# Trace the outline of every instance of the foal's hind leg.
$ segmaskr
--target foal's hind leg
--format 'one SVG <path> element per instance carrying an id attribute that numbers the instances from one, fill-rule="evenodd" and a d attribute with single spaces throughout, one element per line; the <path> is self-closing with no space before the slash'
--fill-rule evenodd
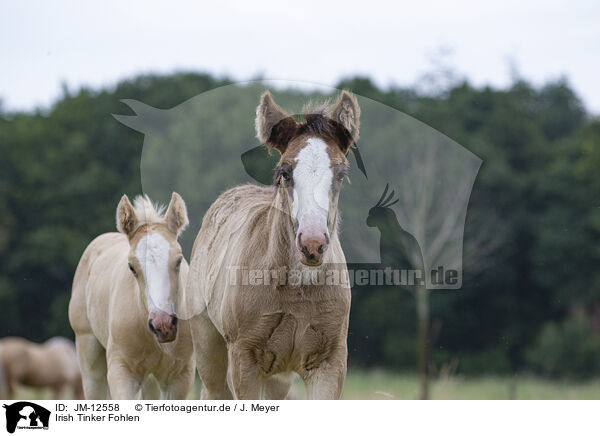
<path id="1" fill-rule="evenodd" d="M 203 385 L 201 393 L 201 399 L 232 399 L 232 395 L 227 384 L 227 370 L 228 360 L 226 343 L 223 338 L 207 316 L 206 314 L 200 314 L 190 320 L 190 324 L 194 347 L 194 353 L 198 374 L 202 381 Z"/>
<path id="2" fill-rule="evenodd" d="M 288 373 L 286 374 L 277 374 L 268 378 L 265 383 L 265 391 L 264 393 L 265 399 L 276 400 L 280 400 L 289 399 L 288 395 L 291 389 L 293 380 L 293 373 Z"/>
<path id="3" fill-rule="evenodd" d="M 107 378 L 107 370 L 106 351 L 93 334 L 83 334 L 76 337 L 76 347 L 81 369 L 84 395 L 87 400 L 101 400 L 110 399 Z"/>
<path id="4" fill-rule="evenodd" d="M 152 376 L 150 376 L 142 383 L 141 392 L 141 398 L 145 400 L 156 400 L 161 399 L 161 390 L 159 385 L 156 379 Z"/>
<path id="5" fill-rule="evenodd" d="M 182 400 L 186 399 L 193 384 L 195 376 L 195 365 L 190 362 L 171 382 L 170 386 L 165 390 L 167 399 Z"/>

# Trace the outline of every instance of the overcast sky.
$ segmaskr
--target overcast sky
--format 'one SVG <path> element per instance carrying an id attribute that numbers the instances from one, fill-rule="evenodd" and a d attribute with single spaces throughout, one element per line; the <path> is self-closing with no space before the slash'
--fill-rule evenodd
<path id="1" fill-rule="evenodd" d="M 565 75 L 592 113 L 600 114 L 599 44 L 600 40 L 600 1 L 523 1 L 504 0 L 495 3 L 478 1 L 442 1 L 382 2 L 372 0 L 333 2 L 307 0 L 294 2 L 286 8 L 283 1 L 192 2 L 142 0 L 125 2 L 41 1 L 5 1 L 0 8 L 0 98 L 7 109 L 29 109 L 36 106 L 49 106 L 61 93 L 61 84 L 66 83 L 71 91 L 83 85 L 96 87 L 113 85 L 119 80 L 143 72 L 204 71 L 244 81 L 259 76 L 269 79 L 297 80 L 333 86 L 339 78 L 357 74 L 368 75 L 381 85 L 413 85 L 436 64 L 443 63 L 478 85 L 506 86 L 511 80 L 511 64 L 516 65 L 520 75 L 538 85 Z"/>

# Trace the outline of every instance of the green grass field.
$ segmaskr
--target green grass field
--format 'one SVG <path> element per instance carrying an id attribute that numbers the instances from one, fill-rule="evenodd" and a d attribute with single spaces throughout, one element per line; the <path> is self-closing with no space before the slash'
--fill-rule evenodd
<path id="1" fill-rule="evenodd" d="M 519 399 L 600 399 L 600 380 L 585 382 L 561 381 L 553 381 L 532 377 L 499 377 L 495 376 L 462 378 L 457 376 L 441 379 L 434 379 L 430 386 L 430 399 L 491 399 L 495 400 L 512 398 Z M 416 375 L 395 375 L 379 371 L 367 372 L 355 372 L 349 372 L 346 382 L 343 395 L 343 399 L 417 399 L 418 381 Z"/>
<path id="2" fill-rule="evenodd" d="M 595 380 L 584 382 L 546 380 L 540 378 L 525 376 L 515 378 L 494 376 L 474 377 L 463 377 L 456 376 L 447 378 L 431 380 L 431 399 L 488 399 L 492 400 L 508 399 L 512 396 L 516 399 L 600 399 L 600 380 Z M 418 381 L 416 375 L 406 374 L 393 374 L 382 371 L 350 371 L 347 377 L 343 395 L 343 399 L 352 400 L 358 399 L 381 400 L 398 399 L 404 400 L 417 399 Z M 21 388 L 16 395 L 20 399 L 50 399 L 50 392 Z M 295 385 L 297 395 L 300 399 L 305 397 L 305 388 L 299 379 Z M 197 382 L 191 392 L 188 399 L 199 399 L 200 383 Z"/>

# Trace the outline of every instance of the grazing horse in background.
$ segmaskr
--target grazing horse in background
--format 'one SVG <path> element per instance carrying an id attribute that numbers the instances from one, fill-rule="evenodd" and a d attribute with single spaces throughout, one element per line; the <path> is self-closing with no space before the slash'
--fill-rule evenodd
<path id="1" fill-rule="evenodd" d="M 299 122 L 282 110 L 267 91 L 261 98 L 256 119 L 257 136 L 270 150 L 274 148 L 281 154 L 272 186 L 241 185 L 223 193 L 207 211 L 193 249 L 184 307 L 190 318 L 198 372 L 203 382 L 202 399 L 231 398 L 232 393 L 237 399 L 284 398 L 290 390 L 292 372 L 298 373 L 306 384 L 308 397 L 312 399 L 337 399 L 341 395 L 347 367 L 347 334 L 350 303 L 350 291 L 345 259 L 337 233 L 337 202 L 348 165 L 346 154 L 358 137 L 360 109 L 353 94 L 343 91 L 334 105 L 308 110 Z M 260 283 L 244 283 L 231 277 L 231 273 L 240 270 L 281 274 L 274 281 L 264 276 Z M 331 281 L 314 283 L 292 282 L 291 273 L 305 275 L 339 277 Z"/>
<path id="2" fill-rule="evenodd" d="M 175 314 L 175 308 L 189 269 L 177 240 L 180 233 L 188 223 L 186 207 L 182 198 L 174 192 L 166 212 L 152 204 L 148 197 L 136 197 L 133 207 L 125 194 L 117 207 L 117 227 L 121 233 L 106 233 L 93 240 L 83 253 L 75 274 L 69 308 L 69 319 L 76 336 L 76 343 L 82 371 L 85 399 L 118 399 L 134 399 L 140 394 L 147 399 L 185 399 L 193 382 L 194 368 L 192 357 L 192 345 L 188 322 L 179 322 Z"/>
<path id="3" fill-rule="evenodd" d="M 71 340 L 60 337 L 52 338 L 42 344 L 34 343 L 22 338 L 14 337 L 6 337 L 0 341 L 0 366 L 4 377 L 3 381 L 6 385 L 5 399 L 11 399 L 14 395 L 16 386 L 21 385 L 36 388 L 52 388 L 54 399 L 61 399 L 71 395 L 76 399 L 83 399 L 81 376 L 74 344 Z"/>

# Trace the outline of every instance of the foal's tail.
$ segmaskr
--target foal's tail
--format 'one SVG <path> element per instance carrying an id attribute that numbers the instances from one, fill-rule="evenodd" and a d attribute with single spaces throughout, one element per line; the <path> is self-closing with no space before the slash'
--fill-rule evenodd
<path id="1" fill-rule="evenodd" d="M 9 399 L 8 385 L 4 368 L 4 362 L 2 354 L 3 350 L 2 347 L 3 345 L 0 341 L 0 399 Z"/>

